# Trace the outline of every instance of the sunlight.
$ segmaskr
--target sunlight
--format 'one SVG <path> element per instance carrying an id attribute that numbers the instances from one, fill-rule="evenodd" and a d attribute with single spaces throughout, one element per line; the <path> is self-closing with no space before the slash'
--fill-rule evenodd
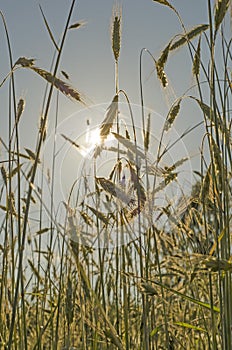
<path id="1" fill-rule="evenodd" d="M 95 147 L 96 146 L 101 144 L 100 128 L 99 130 L 99 128 L 95 128 L 97 129 L 89 130 L 87 131 L 86 138 L 87 143 L 90 147 L 91 148 Z"/>
<path id="2" fill-rule="evenodd" d="M 95 147 L 100 145 L 101 143 L 100 130 L 99 128 L 91 129 L 88 127 L 86 132 L 85 135 L 85 141 L 78 150 L 82 156 L 86 157 L 87 156 L 93 151 Z"/>
<path id="3" fill-rule="evenodd" d="M 97 146 L 99 146 L 102 142 L 100 134 L 100 130 L 98 127 L 94 129 L 88 129 L 86 133 L 86 138 L 85 143 L 86 141 L 86 147 L 92 149 Z M 106 139 L 105 142 L 107 141 L 107 142 L 115 140 L 114 136 L 110 133 Z"/>

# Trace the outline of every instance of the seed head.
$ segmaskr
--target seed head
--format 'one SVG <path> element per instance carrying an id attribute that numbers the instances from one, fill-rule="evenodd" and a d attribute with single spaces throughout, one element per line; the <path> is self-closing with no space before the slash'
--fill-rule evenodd
<path id="1" fill-rule="evenodd" d="M 112 23 L 112 48 L 114 56 L 116 62 L 118 62 L 120 52 L 121 42 L 121 27 L 122 11 L 120 7 L 119 6 L 115 6 L 113 10 Z"/>

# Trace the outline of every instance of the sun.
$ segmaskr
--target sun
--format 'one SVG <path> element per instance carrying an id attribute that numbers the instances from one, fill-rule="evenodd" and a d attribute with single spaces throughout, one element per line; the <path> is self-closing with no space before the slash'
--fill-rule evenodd
<path id="1" fill-rule="evenodd" d="M 101 143 L 100 129 L 99 128 L 95 128 L 93 129 L 87 128 L 87 129 L 84 136 L 85 138 L 82 143 L 80 148 L 79 151 L 81 154 L 81 155 L 85 157 L 90 155 L 95 148 L 96 147 L 100 145 Z"/>
<path id="2" fill-rule="evenodd" d="M 96 127 L 92 129 L 88 128 L 86 131 L 85 136 L 85 141 L 82 145 L 81 149 L 79 149 L 79 152 L 84 156 L 90 155 L 95 148 L 101 145 L 102 145 L 102 139 L 100 133 L 100 128 L 98 127 Z M 115 140 L 112 134 L 109 134 L 106 141 L 109 142 Z"/>
<path id="3" fill-rule="evenodd" d="M 89 131 L 86 136 L 87 136 L 87 142 L 90 146 L 92 148 L 101 144 L 101 142 L 100 129 L 98 128 L 94 128 L 96 129 L 90 130 Z"/>

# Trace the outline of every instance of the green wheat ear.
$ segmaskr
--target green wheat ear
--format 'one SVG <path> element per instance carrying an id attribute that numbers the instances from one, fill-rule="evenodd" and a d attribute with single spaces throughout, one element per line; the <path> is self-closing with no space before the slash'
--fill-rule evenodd
<path id="1" fill-rule="evenodd" d="M 200 36 L 198 41 L 198 45 L 195 53 L 193 63 L 192 72 L 194 76 L 199 76 L 200 71 L 201 55 L 201 36 Z"/>
<path id="2" fill-rule="evenodd" d="M 115 6 L 113 10 L 112 25 L 112 48 L 114 56 L 116 62 L 118 62 L 119 57 L 120 53 L 121 41 L 121 23 L 122 11 L 120 7 L 119 6 Z"/>

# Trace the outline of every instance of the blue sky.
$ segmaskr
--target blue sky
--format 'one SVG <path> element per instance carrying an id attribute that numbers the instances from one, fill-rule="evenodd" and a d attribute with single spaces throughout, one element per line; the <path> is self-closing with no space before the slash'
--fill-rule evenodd
<path id="1" fill-rule="evenodd" d="M 83 20 L 87 24 L 78 30 L 70 30 L 66 42 L 59 70 L 65 70 L 70 75 L 70 83 L 85 96 L 89 106 L 86 118 L 81 111 L 81 117 L 75 125 L 77 135 L 71 134 L 77 137 L 86 129 L 86 120 L 92 112 L 90 119 L 95 126 L 104 118 L 104 110 L 111 101 L 115 91 L 114 82 L 114 63 L 110 41 L 112 11 L 115 0 L 78 0 L 76 4 L 71 23 Z M 182 32 L 181 27 L 175 15 L 170 9 L 151 0 L 121 0 L 122 10 L 122 45 L 119 62 L 119 86 L 126 91 L 132 104 L 139 104 L 139 58 L 140 50 L 145 46 L 157 58 L 171 37 Z M 36 66 L 49 70 L 54 52 L 54 48 L 46 29 L 39 8 L 40 3 L 55 38 L 58 43 L 68 14 L 71 1 L 59 0 L 43 0 L 39 1 L 31 0 L 0 0 L 0 9 L 5 17 L 11 41 L 14 61 L 22 56 L 36 58 Z M 167 68 L 167 72 L 170 82 L 167 91 L 163 94 L 156 76 L 151 59 L 145 54 L 143 60 L 143 78 L 146 107 L 152 109 L 162 117 L 166 116 L 170 104 L 192 84 L 191 65 L 187 51 L 185 49 L 172 56 Z M 26 101 L 26 107 L 20 126 L 22 147 L 34 148 L 39 118 L 41 112 L 45 83 L 41 78 L 30 71 L 23 69 L 15 73 L 17 93 L 17 98 L 23 97 Z M 170 2 L 177 8 L 188 30 L 199 23 L 207 23 L 206 0 L 190 1 L 174 0 Z M 64 125 L 71 121 L 70 117 L 82 110 L 82 106 L 61 95 L 59 110 L 59 124 Z M 181 115 L 175 126 L 178 135 L 186 129 L 197 123 L 202 117 L 191 104 L 191 108 Z M 195 157 L 199 150 L 203 130 L 196 130 L 185 142 L 186 151 L 192 157 L 193 167 L 198 167 L 200 158 Z M 2 80 L 9 70 L 9 63 L 3 25 L 0 26 L 1 37 L 0 41 L 1 65 L 0 76 Z M 2 107 L 1 120 L 1 127 L 3 133 L 7 133 L 7 123 L 3 119 L 7 109 L 7 90 L 6 86 L 0 90 L 0 102 Z M 161 122 L 153 119 L 152 124 L 154 135 L 158 138 L 161 128 Z M 54 123 L 54 109 L 51 109 L 49 120 L 49 133 L 52 134 Z M 96 113 L 91 106 L 100 105 Z M 71 132 L 74 126 L 70 126 Z"/>

